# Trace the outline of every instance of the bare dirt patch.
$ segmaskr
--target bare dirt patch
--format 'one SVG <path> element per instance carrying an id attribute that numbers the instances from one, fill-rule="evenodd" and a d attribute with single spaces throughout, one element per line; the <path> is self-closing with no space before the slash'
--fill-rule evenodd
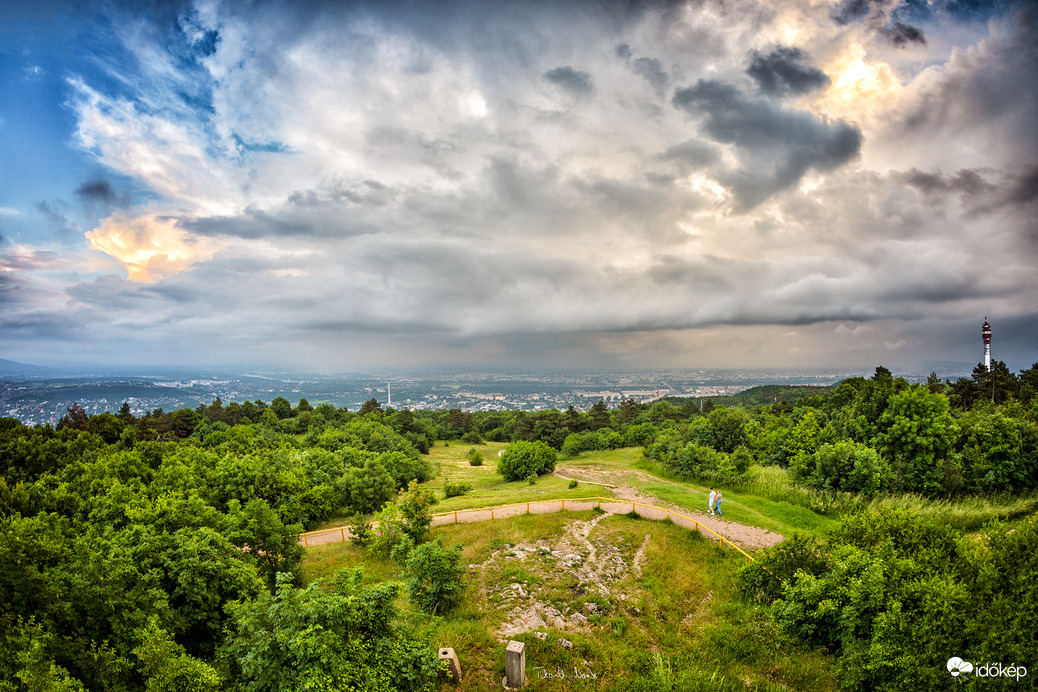
<path id="1" fill-rule="evenodd" d="M 612 611 L 629 598 L 621 584 L 632 571 L 632 556 L 625 556 L 619 547 L 608 541 L 591 537 L 594 529 L 607 513 L 586 521 L 576 521 L 568 523 L 562 536 L 550 542 L 543 539 L 536 542 L 508 545 L 496 551 L 484 562 L 475 567 L 484 573 L 484 583 L 493 582 L 493 575 L 524 574 L 525 578 L 488 587 L 486 595 L 490 603 L 508 612 L 497 633 L 502 642 L 521 632 L 536 631 L 548 627 L 563 631 L 585 630 L 591 627 L 591 618 Z"/>

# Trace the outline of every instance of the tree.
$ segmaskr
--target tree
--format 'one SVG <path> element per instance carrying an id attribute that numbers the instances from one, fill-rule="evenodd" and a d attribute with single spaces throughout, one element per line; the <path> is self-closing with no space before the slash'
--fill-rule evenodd
<path id="1" fill-rule="evenodd" d="M 283 420 L 292 417 L 292 407 L 289 401 L 283 397 L 277 397 L 271 401 L 270 408 L 275 414 L 279 420 Z"/>
<path id="2" fill-rule="evenodd" d="M 66 415 L 61 418 L 57 426 L 59 430 L 65 428 L 84 431 L 88 430 L 89 422 L 88 415 L 83 407 L 76 402 L 70 407 L 68 407 Z"/>
<path id="3" fill-rule="evenodd" d="M 101 412 L 90 417 L 88 425 L 89 432 L 103 439 L 106 444 L 112 444 L 119 441 L 124 425 L 121 419 L 107 412 Z"/>
<path id="4" fill-rule="evenodd" d="M 519 441 L 511 444 L 505 449 L 497 464 L 497 471 L 503 475 L 506 481 L 523 480 L 534 474 L 541 475 L 554 471 L 557 459 L 557 451 L 542 441 L 535 442 Z"/>
<path id="5" fill-rule="evenodd" d="M 461 543 L 449 549 L 445 547 L 443 537 L 439 535 L 435 540 L 416 547 L 410 552 L 406 562 L 406 569 L 411 578 L 408 584 L 409 600 L 418 607 L 431 614 L 442 614 L 450 611 L 460 603 L 465 587 L 464 578 L 467 566 L 462 562 Z"/>
<path id="6" fill-rule="evenodd" d="M 369 458 L 364 461 L 363 467 L 350 467 L 338 482 L 342 502 L 352 513 L 365 514 L 374 512 L 395 495 L 398 485 L 394 479 L 386 470 L 378 459 Z"/>
<path id="7" fill-rule="evenodd" d="M 950 477 L 946 464 L 958 462 L 952 459 L 958 427 L 951 415 L 947 398 L 941 394 L 932 394 L 925 387 L 916 386 L 890 397 L 888 406 L 878 421 L 877 447 L 891 465 L 895 476 L 895 487 L 901 490 L 920 491 L 930 494 L 946 493 L 952 490 L 944 480 Z"/>
<path id="8" fill-rule="evenodd" d="M 623 426 L 631 425 L 637 417 L 639 412 L 637 403 L 634 399 L 630 397 L 622 402 L 619 408 L 619 423 Z"/>
<path id="9" fill-rule="evenodd" d="M 372 413 L 382 413 L 382 408 L 380 403 L 376 398 L 372 398 L 364 402 L 359 412 L 362 417 Z"/>
<path id="10" fill-rule="evenodd" d="M 589 428 L 592 430 L 597 430 L 601 428 L 610 426 L 611 422 L 609 410 L 603 399 L 601 399 L 591 407 L 589 414 Z"/>
<path id="11" fill-rule="evenodd" d="M 133 415 L 128 402 L 124 402 L 118 412 L 117 417 L 125 423 L 132 423 L 136 421 L 136 419 Z"/>
<path id="12" fill-rule="evenodd" d="M 713 431 L 715 449 L 720 452 L 731 453 L 738 447 L 746 444 L 748 440 L 746 425 L 749 420 L 749 415 L 741 409 L 729 409 L 723 406 L 717 406 L 708 414 L 707 419 Z"/>
<path id="13" fill-rule="evenodd" d="M 303 556 L 303 550 L 295 535 L 302 532 L 302 527 L 297 525 L 285 526 L 275 511 L 263 499 L 253 498 L 242 507 L 238 500 L 230 500 L 223 534 L 244 552 L 252 556 L 271 587 L 275 585 L 275 577 L 280 573 L 295 574 Z"/>
<path id="14" fill-rule="evenodd" d="M 412 480 L 400 504 L 400 511 L 407 521 L 404 527 L 405 532 L 415 544 L 420 544 L 425 539 L 431 524 L 432 516 L 431 507 L 437 502 L 430 488 Z"/>
<path id="15" fill-rule="evenodd" d="M 363 588 L 361 570 L 343 570 L 331 581 L 317 579 L 304 589 L 294 588 L 286 575 L 279 575 L 273 595 L 265 594 L 253 601 L 238 602 L 229 606 L 233 621 L 227 639 L 220 651 L 220 657 L 241 689 L 250 692 L 302 692 L 306 690 L 364 690 L 368 692 L 422 692 L 433 689 L 436 661 L 434 650 L 411 637 L 397 622 L 398 616 L 394 606 L 399 586 L 391 581 Z"/>
<path id="16" fill-rule="evenodd" d="M 977 388 L 977 399 L 990 401 L 995 404 L 1002 404 L 1009 398 L 1017 395 L 1021 383 L 1004 362 L 1000 361 L 992 361 L 990 370 L 982 363 L 978 363 L 973 370 L 972 376 Z"/>

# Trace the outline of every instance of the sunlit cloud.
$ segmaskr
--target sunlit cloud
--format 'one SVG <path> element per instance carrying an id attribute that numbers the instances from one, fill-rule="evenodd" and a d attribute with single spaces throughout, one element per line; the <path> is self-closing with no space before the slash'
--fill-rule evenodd
<path id="1" fill-rule="evenodd" d="M 117 259 L 123 266 L 131 280 L 149 282 L 164 278 L 189 268 L 196 263 L 210 259 L 223 243 L 211 239 L 195 237 L 179 228 L 175 219 L 153 216 L 144 216 L 132 218 L 117 215 L 105 218 L 98 228 L 85 234 L 92 248 Z"/>

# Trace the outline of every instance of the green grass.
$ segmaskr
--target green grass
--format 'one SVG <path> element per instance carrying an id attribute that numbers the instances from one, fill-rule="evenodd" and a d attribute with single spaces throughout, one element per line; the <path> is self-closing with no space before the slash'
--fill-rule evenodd
<path id="1" fill-rule="evenodd" d="M 434 513 L 445 513 L 457 510 L 553 499 L 591 497 L 604 494 L 601 486 L 581 483 L 574 489 L 569 488 L 569 481 L 549 475 L 539 477 L 533 486 L 524 481 L 506 482 L 497 471 L 498 452 L 504 449 L 505 444 L 489 442 L 483 445 L 472 445 L 453 441 L 448 447 L 438 442 L 430 451 L 429 458 L 438 468 L 439 474 L 429 483 L 440 501 L 433 508 Z M 443 488 L 445 480 L 472 484 L 472 490 L 463 495 L 445 499 Z M 472 448 L 480 449 L 484 456 L 483 466 L 471 466 L 468 461 L 468 450 Z"/>

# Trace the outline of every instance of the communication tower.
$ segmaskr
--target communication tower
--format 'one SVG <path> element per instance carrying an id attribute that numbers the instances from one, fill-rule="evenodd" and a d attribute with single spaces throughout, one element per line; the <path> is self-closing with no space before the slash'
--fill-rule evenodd
<path id="1" fill-rule="evenodd" d="M 982 329 L 982 334 L 984 345 L 984 366 L 989 372 L 991 369 L 991 361 L 990 346 L 992 333 L 990 325 L 985 316 L 985 320 Z"/>

